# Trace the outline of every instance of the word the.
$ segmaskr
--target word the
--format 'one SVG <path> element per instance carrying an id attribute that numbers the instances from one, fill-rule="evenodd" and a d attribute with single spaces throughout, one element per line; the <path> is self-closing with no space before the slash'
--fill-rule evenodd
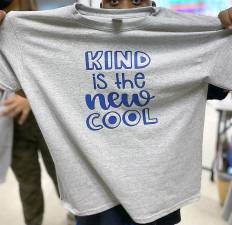
<path id="1" fill-rule="evenodd" d="M 118 89 L 124 89 L 129 88 L 131 89 L 138 88 L 140 89 L 145 87 L 145 76 L 143 73 L 139 72 L 131 79 L 127 78 L 125 73 L 116 73 L 115 76 L 115 83 Z M 94 74 L 92 75 L 93 79 L 93 86 L 95 90 L 98 89 L 106 89 L 108 86 L 107 82 L 105 80 L 105 75 L 101 73 L 97 74 Z"/>

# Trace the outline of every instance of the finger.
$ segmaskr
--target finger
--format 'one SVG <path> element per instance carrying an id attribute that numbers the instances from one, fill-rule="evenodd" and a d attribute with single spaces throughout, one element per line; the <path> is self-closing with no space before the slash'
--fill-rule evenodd
<path id="1" fill-rule="evenodd" d="M 13 113 L 11 112 L 15 110 L 17 106 L 16 105 L 12 105 L 7 107 L 0 113 L 0 116 L 10 116 L 10 114 Z"/>
<path id="2" fill-rule="evenodd" d="M 8 115 L 10 118 L 14 118 L 19 115 L 22 111 L 21 108 L 15 108 L 15 109 L 11 111 Z"/>
<path id="3" fill-rule="evenodd" d="M 23 112 L 20 117 L 18 123 L 21 125 L 23 125 L 27 119 L 29 114 L 29 111 L 23 111 Z"/>
<path id="4" fill-rule="evenodd" d="M 5 18 L 6 14 L 6 12 L 2 10 L 0 10 L 0 22 Z"/>
<path id="5" fill-rule="evenodd" d="M 228 15 L 230 19 L 230 25 L 227 27 L 231 29 L 232 27 L 232 7 L 228 9 Z"/>
<path id="6" fill-rule="evenodd" d="M 218 16 L 223 26 L 226 27 L 228 25 L 228 21 L 226 19 L 226 14 L 227 16 L 226 10 L 222 11 L 221 11 Z"/>
<path id="7" fill-rule="evenodd" d="M 225 11 L 220 12 L 218 18 L 219 16 L 219 18 L 221 21 L 223 25 L 223 26 L 227 27 L 231 25 L 232 23 L 231 18 L 230 20 L 230 16 L 228 10 L 223 10 Z"/>
<path id="8" fill-rule="evenodd" d="M 9 98 L 3 101 L 3 103 L 5 106 L 12 105 L 10 104 L 14 103 L 15 99 L 14 97 L 9 97 Z"/>

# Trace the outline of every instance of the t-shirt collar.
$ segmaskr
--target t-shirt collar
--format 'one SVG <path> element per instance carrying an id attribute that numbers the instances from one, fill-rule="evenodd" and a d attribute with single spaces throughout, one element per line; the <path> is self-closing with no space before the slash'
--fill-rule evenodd
<path id="1" fill-rule="evenodd" d="M 156 16 L 160 12 L 161 8 L 152 6 L 136 8 L 128 9 L 110 9 L 94 8 L 86 6 L 78 2 L 73 4 L 73 14 L 79 23 L 85 24 L 87 26 L 96 29 L 114 31 L 119 31 L 132 30 L 150 23 L 151 21 L 151 17 Z"/>

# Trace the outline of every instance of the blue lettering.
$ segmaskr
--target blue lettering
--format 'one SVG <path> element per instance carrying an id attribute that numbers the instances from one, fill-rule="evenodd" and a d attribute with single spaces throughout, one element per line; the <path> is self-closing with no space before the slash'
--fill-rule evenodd
<path id="1" fill-rule="evenodd" d="M 94 52 L 92 51 L 87 51 L 86 53 L 85 51 L 85 56 L 86 70 L 113 70 L 111 69 L 117 70 L 126 69 L 124 70 L 133 69 L 141 69 L 146 67 L 150 64 L 151 60 L 150 56 L 147 53 L 139 51 L 131 52 L 133 51 L 98 51 Z"/>
<path id="2" fill-rule="evenodd" d="M 120 115 L 116 112 L 110 112 L 108 113 L 104 116 L 102 121 L 105 127 L 109 129 L 113 129 L 117 128 L 120 124 L 121 123 L 121 119 Z"/>
<path id="3" fill-rule="evenodd" d="M 149 55 L 143 52 L 137 51 L 136 53 L 135 51 L 134 64 L 134 68 L 137 69 L 141 69 L 147 67 L 150 63 L 151 59 L 150 59 Z"/>
<path id="4" fill-rule="evenodd" d="M 133 64 L 132 63 L 132 52 L 130 51 L 121 52 L 123 51 L 117 51 L 114 53 L 115 65 L 115 69 L 131 69 Z"/>
<path id="5" fill-rule="evenodd" d="M 133 105 L 141 107 L 145 106 L 156 96 L 151 96 L 149 92 L 145 90 L 143 90 L 138 93 L 140 94 L 132 94 L 131 100 L 128 94 L 126 93 L 121 94 L 121 97 L 119 102 L 115 102 L 118 100 L 119 100 L 119 95 L 117 92 L 113 92 L 109 93 L 107 97 L 104 96 L 104 94 L 97 94 L 92 97 L 91 94 L 87 94 L 85 97 L 86 101 L 86 103 L 89 109 L 93 110 L 96 108 L 96 104 L 97 100 L 98 99 L 101 109 L 108 110 L 110 107 L 117 108 L 121 106 L 132 107 Z"/>
<path id="6" fill-rule="evenodd" d="M 135 126 L 140 122 L 141 116 L 139 112 L 135 110 L 130 110 L 126 112 L 123 115 L 123 120 L 124 124 L 126 124 L 128 126 Z"/>
<path id="7" fill-rule="evenodd" d="M 146 108 L 142 110 L 144 125 L 147 125 L 154 124 L 158 123 L 158 119 L 156 118 L 150 118 L 149 110 L 150 109 Z"/>
<path id="8" fill-rule="evenodd" d="M 85 53 L 86 69 L 89 70 L 100 70 L 102 69 L 102 65 L 100 61 L 98 61 L 102 58 L 103 52 L 104 51 L 99 51 L 95 52 L 95 53 L 94 55 L 92 51 L 88 51 Z"/>
<path id="9" fill-rule="evenodd" d="M 114 129 L 118 127 L 122 124 L 126 126 L 131 127 L 138 125 L 139 123 L 143 123 L 145 125 L 150 125 L 158 123 L 158 119 L 156 118 L 152 118 L 150 117 L 150 113 L 148 108 L 145 108 L 140 112 L 136 110 L 130 110 L 123 112 L 120 116 L 120 114 L 114 111 L 112 111 L 108 112 L 101 116 L 99 113 L 94 113 L 88 116 L 86 122 L 88 128 L 93 131 L 98 131 L 104 128 L 110 129 Z"/>
<path id="10" fill-rule="evenodd" d="M 102 125 L 98 125 L 94 124 L 94 120 L 100 117 L 100 114 L 98 113 L 94 113 L 90 115 L 89 115 L 86 121 L 87 126 L 90 130 L 97 131 L 103 128 L 103 127 Z"/>

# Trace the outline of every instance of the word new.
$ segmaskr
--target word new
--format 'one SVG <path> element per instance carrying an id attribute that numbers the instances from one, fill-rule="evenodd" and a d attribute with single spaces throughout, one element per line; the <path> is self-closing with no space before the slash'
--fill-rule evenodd
<path id="1" fill-rule="evenodd" d="M 149 104 L 150 101 L 156 97 L 152 96 L 148 91 L 144 90 L 142 90 L 138 94 L 134 93 L 131 97 L 130 95 L 126 93 L 120 94 L 116 92 L 113 92 L 109 93 L 106 97 L 105 95 L 100 93 L 93 96 L 91 94 L 87 94 L 85 98 L 86 102 L 87 105 L 90 110 L 92 110 L 96 109 L 96 105 L 98 102 L 101 109 L 106 110 L 110 109 L 110 107 L 114 108 L 118 108 L 122 106 L 127 107 L 131 107 L 135 106 L 139 107 L 143 107 Z"/>

